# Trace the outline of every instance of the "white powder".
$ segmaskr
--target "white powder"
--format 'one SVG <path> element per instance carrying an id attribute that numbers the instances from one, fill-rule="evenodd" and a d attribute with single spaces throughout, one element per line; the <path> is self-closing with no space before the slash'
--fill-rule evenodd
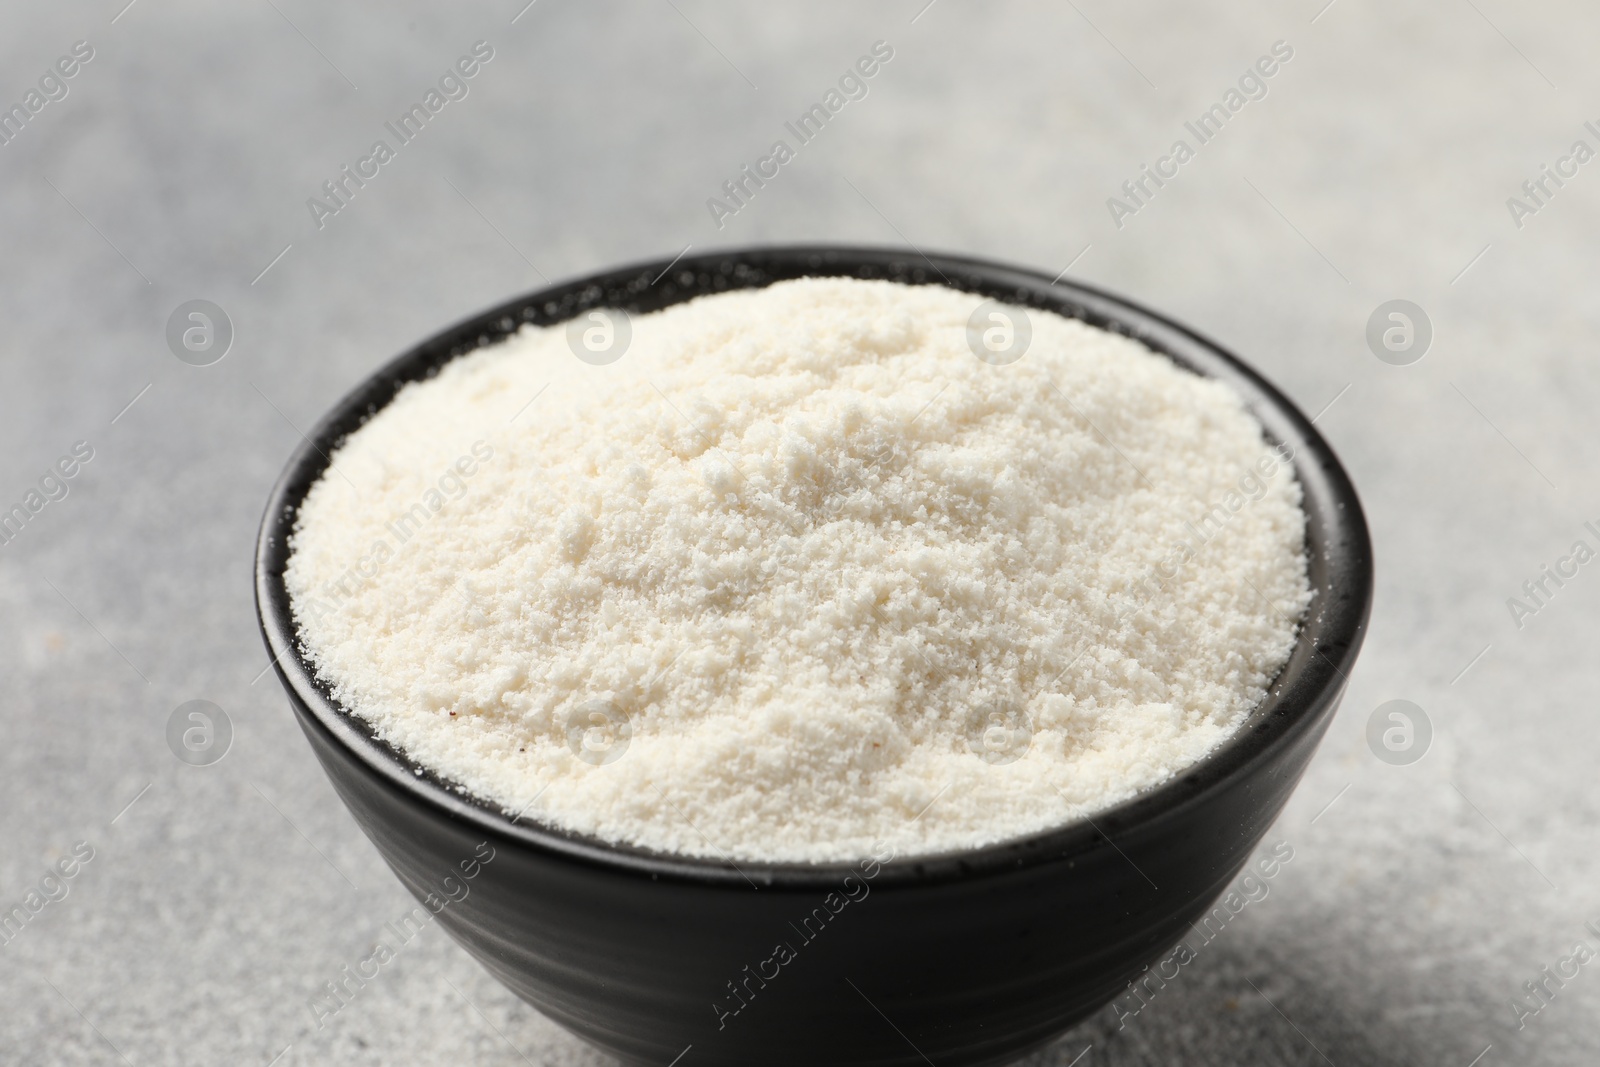
<path id="1" fill-rule="evenodd" d="M 1308 594 L 1299 483 L 1234 394 L 1128 339 L 1034 310 L 1031 345 L 1019 362 L 996 367 L 973 357 L 965 327 L 980 298 L 942 288 L 811 278 L 704 298 L 632 320 L 631 348 L 608 367 L 574 359 L 564 327 L 528 329 L 410 386 L 347 441 L 302 506 L 286 577 L 305 649 L 339 700 L 420 763 L 526 819 L 666 852 L 772 861 L 852 860 L 884 841 L 906 856 L 971 847 L 1058 826 L 1135 795 L 1191 764 L 1231 734 L 1287 659 Z M 597 709 L 631 731 L 603 763 L 596 754 L 617 731 L 592 723 Z"/>

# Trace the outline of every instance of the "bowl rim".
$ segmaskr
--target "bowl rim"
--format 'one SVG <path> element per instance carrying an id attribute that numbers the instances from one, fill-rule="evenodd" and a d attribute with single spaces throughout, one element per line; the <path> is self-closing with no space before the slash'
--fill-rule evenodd
<path id="1" fill-rule="evenodd" d="M 366 721 L 340 707 L 303 656 L 282 575 L 298 507 L 345 437 L 387 404 L 404 384 L 429 377 L 451 359 L 496 341 L 526 324 L 561 323 L 590 308 L 620 306 L 630 314 L 644 313 L 703 295 L 805 276 L 885 278 L 910 284 L 934 284 L 1055 313 L 1135 338 L 1197 374 L 1232 385 L 1264 428 L 1270 443 L 1290 442 L 1307 516 L 1307 552 L 1315 598 L 1302 620 L 1291 657 L 1262 701 L 1218 747 L 1171 778 L 1105 810 L 1041 831 L 964 850 L 893 858 L 881 864 L 874 885 L 939 882 L 992 875 L 1075 858 L 1118 839 L 1155 831 L 1322 723 L 1341 694 L 1364 635 L 1373 593 L 1372 549 L 1358 495 L 1332 449 L 1294 404 L 1232 353 L 1187 327 L 1118 295 L 1065 278 L 980 258 L 891 247 L 803 244 L 746 247 L 634 263 L 547 285 L 468 316 L 390 359 L 343 396 L 296 448 L 269 495 L 255 547 L 254 582 L 258 621 L 273 667 L 305 727 L 327 734 L 377 781 L 437 815 L 546 858 L 608 868 L 620 875 L 737 888 L 828 889 L 860 870 L 862 863 L 738 861 L 663 853 L 562 830 L 508 813 L 417 763 L 375 733 Z"/>

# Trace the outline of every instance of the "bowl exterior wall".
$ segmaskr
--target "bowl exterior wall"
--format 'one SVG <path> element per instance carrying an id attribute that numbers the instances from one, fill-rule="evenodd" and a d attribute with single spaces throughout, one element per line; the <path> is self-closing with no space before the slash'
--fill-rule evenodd
<path id="1" fill-rule="evenodd" d="M 574 1033 L 628 1063 L 666 1065 L 692 1044 L 681 1065 L 879 1066 L 1004 1064 L 1053 1039 L 1115 998 L 1198 922 L 1250 858 L 1304 770 L 1339 700 L 1332 691 L 1295 734 L 1257 763 L 1174 813 L 1074 855 L 966 879 L 882 884 L 868 860 L 859 877 L 829 893 L 741 883 L 715 887 L 618 871 L 570 857 L 537 853 L 458 820 L 371 773 L 296 700 L 298 720 L 339 795 L 398 877 L 456 941 L 521 998 Z"/>

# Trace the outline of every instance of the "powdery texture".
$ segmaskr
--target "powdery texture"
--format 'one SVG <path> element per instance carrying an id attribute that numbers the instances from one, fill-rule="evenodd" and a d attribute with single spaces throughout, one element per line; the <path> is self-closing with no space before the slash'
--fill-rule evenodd
<path id="1" fill-rule="evenodd" d="M 573 358 L 564 327 L 534 328 L 450 363 L 436 378 L 410 386 L 345 442 L 302 506 L 286 576 L 305 650 L 339 701 L 412 757 L 478 796 L 546 824 L 665 852 L 768 861 L 847 861 L 886 843 L 905 856 L 968 848 L 1056 827 L 1131 797 L 1192 764 L 1234 731 L 1287 659 L 1308 597 L 1299 486 L 1234 393 L 1123 337 L 1032 309 L 1032 347 L 1011 366 L 981 363 L 967 346 L 965 325 L 981 298 L 944 289 L 838 279 L 809 279 L 711 296 L 633 319 L 632 345 L 618 363 L 596 368 Z M 632 736 L 620 759 L 594 765 L 569 746 L 569 718 L 600 701 L 629 716 Z M 1019 731 L 983 734 L 984 715 L 999 709 Z"/>

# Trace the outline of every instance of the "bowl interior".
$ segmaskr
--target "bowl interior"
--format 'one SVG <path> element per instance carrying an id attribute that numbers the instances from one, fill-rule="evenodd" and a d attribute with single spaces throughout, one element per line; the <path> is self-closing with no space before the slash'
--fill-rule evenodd
<path id="1" fill-rule="evenodd" d="M 1218 748 L 1168 781 L 1087 820 L 973 850 L 895 861 L 883 869 L 884 882 L 943 880 L 1049 861 L 1089 848 L 1097 840 L 1166 818 L 1290 741 L 1305 718 L 1342 686 L 1364 631 L 1372 594 L 1372 556 L 1365 523 L 1354 489 L 1328 445 L 1292 403 L 1237 359 L 1192 331 L 1120 298 L 1044 274 L 969 258 L 886 249 L 790 247 L 729 251 L 631 266 L 542 289 L 477 314 L 419 344 L 370 376 L 332 409 L 293 456 L 269 499 L 257 548 L 255 592 L 263 633 L 279 678 L 329 731 L 381 777 L 460 820 L 531 847 L 645 877 L 745 885 L 746 880 L 798 889 L 836 885 L 850 869 L 846 864 L 740 864 L 663 854 L 573 834 L 512 816 L 474 797 L 376 736 L 368 723 L 340 707 L 309 664 L 298 641 L 283 576 L 298 507 L 344 438 L 387 404 L 406 383 L 430 377 L 452 359 L 509 335 L 526 323 L 552 326 L 595 307 L 618 307 L 637 315 L 714 292 L 763 286 L 791 278 L 824 275 L 936 284 L 1077 319 L 1131 337 L 1200 375 L 1223 381 L 1238 391 L 1273 445 L 1287 443 L 1294 451 L 1294 469 L 1304 491 L 1311 602 L 1290 658 L 1264 700 Z"/>

